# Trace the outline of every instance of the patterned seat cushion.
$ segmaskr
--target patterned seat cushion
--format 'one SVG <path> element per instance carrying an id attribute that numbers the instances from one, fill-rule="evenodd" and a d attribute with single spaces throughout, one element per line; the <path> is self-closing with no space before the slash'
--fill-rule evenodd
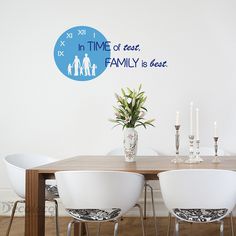
<path id="1" fill-rule="evenodd" d="M 46 193 L 47 198 L 53 199 L 55 198 L 59 198 L 59 195 L 57 185 L 52 185 L 46 184 L 45 188 L 46 192 Z"/>
<path id="2" fill-rule="evenodd" d="M 172 210 L 176 215 L 176 216 L 182 220 L 194 222 L 211 222 L 219 219 L 223 217 L 227 213 L 227 209 L 223 208 L 224 209 L 184 209 L 176 208 Z"/>
<path id="3" fill-rule="evenodd" d="M 71 209 L 66 209 L 71 216 L 79 220 L 90 221 L 98 221 L 111 220 L 117 217 L 121 211 L 121 209 L 117 208 L 114 208 L 110 209 Z"/>

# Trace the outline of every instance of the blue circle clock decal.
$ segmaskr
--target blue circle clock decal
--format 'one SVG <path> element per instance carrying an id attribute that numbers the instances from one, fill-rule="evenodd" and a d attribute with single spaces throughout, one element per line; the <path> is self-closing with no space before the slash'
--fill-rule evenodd
<path id="1" fill-rule="evenodd" d="M 95 29 L 87 26 L 76 26 L 65 31 L 58 39 L 54 48 L 54 59 L 57 66 L 60 71 L 67 77 L 74 80 L 82 81 L 86 81 L 91 80 L 97 77 L 102 74 L 105 70 L 107 66 L 105 62 L 106 58 L 110 58 L 110 42 L 106 39 L 102 33 Z"/>

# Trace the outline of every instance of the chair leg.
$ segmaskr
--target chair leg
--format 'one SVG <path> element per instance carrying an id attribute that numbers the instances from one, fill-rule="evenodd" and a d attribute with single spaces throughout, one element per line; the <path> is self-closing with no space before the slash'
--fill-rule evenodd
<path id="1" fill-rule="evenodd" d="M 101 235 L 100 234 L 101 224 L 99 221 L 97 229 L 97 236 Z"/>
<path id="2" fill-rule="evenodd" d="M 231 229 L 231 235 L 234 236 L 234 227 L 233 218 L 233 214 L 231 211 L 230 215 L 230 219 Z"/>
<path id="3" fill-rule="evenodd" d="M 157 224 L 156 220 L 155 207 L 154 199 L 153 188 L 148 184 L 145 185 L 149 187 L 151 192 L 152 206 L 153 213 L 154 223 L 156 236 L 157 236 L 158 232 L 157 231 Z"/>
<path id="4" fill-rule="evenodd" d="M 67 236 L 71 236 L 71 231 L 72 227 L 75 222 L 73 219 L 71 222 L 69 222 L 67 229 Z"/>
<path id="5" fill-rule="evenodd" d="M 177 218 L 175 218 L 175 236 L 179 236 L 179 222 Z M 221 234 L 221 236 L 222 236 L 222 235 Z"/>
<path id="6" fill-rule="evenodd" d="M 223 236 L 224 234 L 224 222 L 222 219 L 220 222 L 220 236 Z"/>
<path id="7" fill-rule="evenodd" d="M 119 227 L 118 221 L 115 221 L 114 226 L 114 236 L 118 236 L 118 225 Z"/>
<path id="8" fill-rule="evenodd" d="M 79 236 L 82 236 L 82 225 L 79 221 Z"/>
<path id="9" fill-rule="evenodd" d="M 14 203 L 12 211 L 10 220 L 9 225 L 7 230 L 6 235 L 7 236 L 9 235 L 12 224 L 14 217 L 14 216 L 16 209 L 18 203 L 25 203 L 25 201 L 23 200 L 19 200 L 15 202 Z"/>
<path id="10" fill-rule="evenodd" d="M 142 235 L 145 236 L 145 232 L 144 223 L 143 214 L 141 206 L 139 204 L 135 204 L 134 208 L 135 207 L 138 207 L 140 212 L 140 217 L 142 229 Z"/>
<path id="11" fill-rule="evenodd" d="M 169 211 L 168 218 L 168 223 L 167 236 L 170 236 L 171 222 L 171 218 L 172 220 L 171 215 L 171 214 Z"/>
<path id="12" fill-rule="evenodd" d="M 86 231 L 86 236 L 89 236 L 89 230 L 88 223 L 85 223 Z"/>
<path id="13" fill-rule="evenodd" d="M 145 181 L 144 190 L 144 219 L 146 219 L 146 209 L 147 195 L 147 184 Z"/>
<path id="14" fill-rule="evenodd" d="M 60 236 L 59 226 L 58 217 L 58 203 L 56 199 L 52 199 L 51 201 L 51 199 L 47 199 L 46 201 L 53 202 L 55 205 L 55 217 L 56 231 L 56 236 Z"/>

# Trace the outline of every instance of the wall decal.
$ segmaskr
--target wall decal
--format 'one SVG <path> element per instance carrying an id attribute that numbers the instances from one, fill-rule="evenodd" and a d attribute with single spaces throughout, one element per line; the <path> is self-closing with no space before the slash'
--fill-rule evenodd
<path id="1" fill-rule="evenodd" d="M 140 58 L 140 54 L 141 48 L 140 44 L 124 43 L 116 43 L 112 44 L 112 42 L 107 40 L 103 34 L 94 28 L 86 26 L 76 26 L 64 32 L 57 40 L 54 50 L 54 59 L 59 70 L 67 77 L 74 80 L 83 81 L 91 80 L 99 76 L 105 71 L 107 67 L 114 68 L 119 68 L 121 67 L 131 69 L 140 67 L 141 68 L 150 68 L 154 69 L 167 67 L 167 60 L 158 60 L 154 57 L 150 59 L 146 59 Z M 111 57 L 111 50 L 116 54 L 122 54 L 122 56 Z M 130 58 L 129 55 L 133 55 Z"/>
<path id="2" fill-rule="evenodd" d="M 67 77 L 74 80 L 85 81 L 91 80 L 97 77 L 104 72 L 107 66 L 105 63 L 105 59 L 110 57 L 110 45 L 102 33 L 95 29 L 87 26 L 76 26 L 64 32 L 58 39 L 54 48 L 54 58 L 57 66 L 60 71 Z"/>

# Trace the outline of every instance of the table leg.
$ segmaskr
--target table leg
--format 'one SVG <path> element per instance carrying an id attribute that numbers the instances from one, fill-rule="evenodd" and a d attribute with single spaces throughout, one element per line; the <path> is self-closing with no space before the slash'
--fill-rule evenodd
<path id="1" fill-rule="evenodd" d="M 79 223 L 75 223 L 74 226 L 74 236 L 79 236 L 80 234 L 79 235 L 80 230 Z M 86 230 L 85 223 L 80 223 L 82 224 L 81 227 L 81 232 L 82 230 L 81 234 L 82 236 L 86 235 Z"/>
<path id="2" fill-rule="evenodd" d="M 26 197 L 25 218 L 25 236 L 44 236 L 45 234 L 45 180 L 43 174 L 39 174 L 37 170 L 27 170 L 26 173 Z"/>

